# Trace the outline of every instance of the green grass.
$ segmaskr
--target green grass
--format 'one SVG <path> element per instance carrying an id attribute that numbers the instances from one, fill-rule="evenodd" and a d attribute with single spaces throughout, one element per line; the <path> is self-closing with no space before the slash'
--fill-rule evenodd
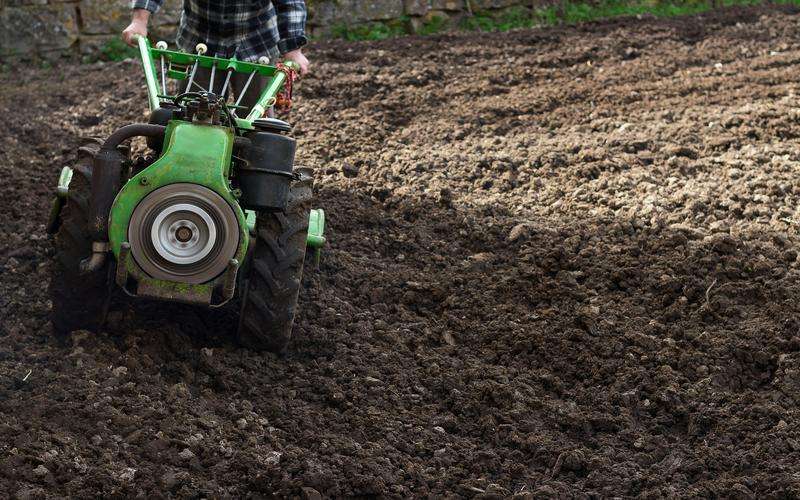
<path id="1" fill-rule="evenodd" d="M 369 40 L 381 40 L 408 34 L 408 26 L 409 18 L 405 17 L 389 22 L 376 22 L 363 25 L 352 26 L 346 25 L 337 25 L 332 28 L 332 34 L 334 37 L 350 41 Z"/>
<path id="2" fill-rule="evenodd" d="M 99 60 L 108 61 L 121 61 L 130 58 L 137 57 L 138 51 L 134 48 L 127 45 L 119 38 L 115 37 L 108 40 L 100 49 L 98 57 Z"/>
<path id="3" fill-rule="evenodd" d="M 498 13 L 476 12 L 471 16 L 464 17 L 456 28 L 469 31 L 504 31 L 542 26 L 568 25 L 625 16 L 651 15 L 657 17 L 670 17 L 696 14 L 712 10 L 716 6 L 709 0 L 601 0 L 596 2 L 570 1 L 561 4 L 533 9 L 522 7 L 513 7 Z M 412 32 L 410 19 L 405 17 L 397 22 L 377 23 L 352 27 L 343 25 L 335 27 L 332 31 L 333 36 L 351 41 L 366 40 L 379 40 L 408 34 Z M 444 18 L 434 17 L 416 30 L 417 34 L 427 35 L 441 32 L 452 27 Z M 716 7 L 756 5 L 767 3 L 766 0 L 719 0 Z M 768 3 L 800 5 L 800 0 L 772 0 Z"/>
<path id="4" fill-rule="evenodd" d="M 422 25 L 417 31 L 418 34 L 424 35 L 428 35 L 435 34 L 439 32 L 444 31 L 447 27 L 447 21 L 445 18 L 438 16 L 433 16 L 430 20 L 422 24 Z"/>
<path id="5" fill-rule="evenodd" d="M 376 22 L 354 26 L 342 24 L 333 27 L 331 33 L 333 37 L 350 41 L 375 40 L 381 40 L 406 35 L 414 32 L 412 28 L 410 16 L 402 16 L 401 18 L 386 22 Z M 417 34 L 428 35 L 434 34 L 448 29 L 446 18 L 435 16 L 425 22 L 415 31 Z"/>
<path id="6" fill-rule="evenodd" d="M 551 7 L 534 12 L 534 18 L 540 19 L 543 24 L 575 24 L 594 20 L 624 16 L 633 16 L 647 14 L 657 17 L 669 17 L 695 14 L 711 10 L 714 6 L 711 2 L 703 0 L 697 1 L 673 2 L 649 1 L 641 2 L 625 2 L 617 0 L 607 0 L 595 5 L 584 3 L 566 3 L 561 13 L 557 7 Z M 762 3 L 758 0 L 722 0 L 719 5 L 724 7 L 738 5 L 754 5 Z"/>

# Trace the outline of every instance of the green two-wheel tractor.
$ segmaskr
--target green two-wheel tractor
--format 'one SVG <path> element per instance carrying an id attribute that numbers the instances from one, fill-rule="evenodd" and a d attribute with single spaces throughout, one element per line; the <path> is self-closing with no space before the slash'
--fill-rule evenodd
<path id="1" fill-rule="evenodd" d="M 288 106 L 296 67 L 293 63 L 272 65 L 207 56 L 201 43 L 195 54 L 169 50 L 162 41 L 153 48 L 145 37 L 138 40 L 151 111 L 149 123 L 125 125 L 105 140 L 88 140 L 79 150 L 78 164 L 62 169 L 48 229 L 54 236 L 56 262 L 51 282 L 52 322 L 57 333 L 101 329 L 113 295 L 181 302 L 215 308 L 230 302 L 240 305 L 238 337 L 242 344 L 257 350 L 281 351 L 290 339 L 307 247 L 311 247 L 317 260 L 324 241 L 324 211 L 311 209 L 312 178 L 310 169 L 294 167 L 295 143 L 288 123 L 268 116 L 275 106 Z M 228 83 L 236 75 L 247 82 L 240 94 L 255 80 L 266 82 L 255 104 L 244 108 Z M 146 137 L 149 151 L 133 159 L 124 141 L 139 136 Z M 211 72 L 207 88 L 195 76 Z M 215 74 L 226 82 L 215 94 Z"/>

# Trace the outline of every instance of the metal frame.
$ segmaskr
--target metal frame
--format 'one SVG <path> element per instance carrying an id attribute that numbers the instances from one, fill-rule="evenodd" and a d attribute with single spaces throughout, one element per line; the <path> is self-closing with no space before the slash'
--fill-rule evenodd
<path id="1" fill-rule="evenodd" d="M 149 103 L 151 111 L 160 108 L 162 101 L 170 101 L 173 96 L 165 95 L 167 89 L 162 89 L 156 74 L 156 60 L 164 61 L 162 68 L 162 82 L 167 81 L 163 71 L 167 70 L 167 74 L 175 77 L 187 74 L 170 69 L 174 66 L 192 68 L 190 82 L 198 67 L 211 68 L 228 73 L 232 72 L 253 75 L 257 74 L 271 78 L 246 118 L 237 120 L 242 128 L 251 128 L 253 120 L 261 118 L 264 113 L 275 101 L 276 96 L 283 89 L 287 76 L 285 72 L 280 70 L 275 66 L 244 61 L 240 61 L 234 58 L 229 59 L 182 52 L 152 47 L 148 39 L 141 36 L 137 40 L 146 82 Z M 290 61 L 284 64 L 291 69 L 298 70 L 296 63 Z"/>

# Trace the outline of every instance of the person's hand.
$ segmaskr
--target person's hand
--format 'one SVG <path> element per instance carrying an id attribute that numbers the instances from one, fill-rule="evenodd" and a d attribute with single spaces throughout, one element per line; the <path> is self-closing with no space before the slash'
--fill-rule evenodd
<path id="1" fill-rule="evenodd" d="M 304 76 L 308 73 L 309 69 L 309 62 L 305 55 L 302 53 L 301 49 L 297 49 L 286 53 L 283 55 L 283 59 L 297 63 L 300 69 L 300 76 Z"/>
<path id="2" fill-rule="evenodd" d="M 131 23 L 123 31 L 121 36 L 125 43 L 132 47 L 136 47 L 138 43 L 137 40 L 138 36 L 142 36 L 146 37 L 148 32 L 148 23 L 150 12 L 144 9 L 134 9 Z"/>

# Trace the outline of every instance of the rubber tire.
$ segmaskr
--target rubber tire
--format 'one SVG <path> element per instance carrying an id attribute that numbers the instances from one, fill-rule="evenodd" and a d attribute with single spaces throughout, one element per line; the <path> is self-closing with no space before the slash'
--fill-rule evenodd
<path id="1" fill-rule="evenodd" d="M 304 174 L 301 180 L 293 182 L 285 212 L 265 212 L 257 214 L 255 246 L 246 272 L 237 338 L 243 346 L 259 351 L 282 352 L 290 340 L 302 277 L 313 183 L 309 169 L 297 169 Z"/>
<path id="2" fill-rule="evenodd" d="M 76 330 L 85 329 L 95 331 L 101 327 L 110 291 L 109 284 L 111 264 L 109 258 L 99 270 L 88 273 L 79 273 L 79 265 L 83 259 L 90 256 L 92 243 L 88 228 L 88 220 L 91 195 L 92 161 L 100 146 L 95 141 L 79 149 L 79 161 L 74 169 L 67 200 L 60 214 L 61 221 L 54 238 L 55 256 L 55 263 L 49 289 L 52 303 L 51 320 L 54 330 L 57 334 L 64 335 Z"/>

